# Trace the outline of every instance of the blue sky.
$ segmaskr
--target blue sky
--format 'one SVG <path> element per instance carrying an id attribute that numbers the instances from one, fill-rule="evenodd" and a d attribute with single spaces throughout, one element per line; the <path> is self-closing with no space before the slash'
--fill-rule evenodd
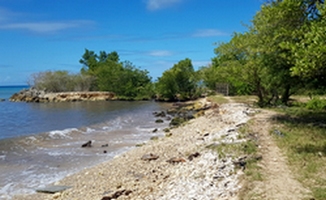
<path id="1" fill-rule="evenodd" d="M 148 70 L 154 81 L 166 70 L 170 68 L 179 61 L 186 58 L 190 58 L 195 68 L 208 65 L 214 55 L 214 49 L 217 43 L 230 41 L 233 32 L 242 32 L 247 30 L 243 24 L 248 24 L 262 4 L 262 0 L 129 0 L 0 0 L 0 85 L 13 85 L 26 84 L 31 74 L 48 70 L 67 70 L 71 72 L 79 72 L 82 66 L 78 63 L 86 48 L 95 52 L 104 51 L 108 52 L 117 51 L 121 61 L 128 60 L 138 67 Z"/>

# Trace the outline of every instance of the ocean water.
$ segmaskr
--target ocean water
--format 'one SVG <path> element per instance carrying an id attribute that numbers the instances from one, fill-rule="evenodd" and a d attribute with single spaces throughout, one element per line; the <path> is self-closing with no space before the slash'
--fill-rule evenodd
<path id="1" fill-rule="evenodd" d="M 18 87 L 0 87 L 0 97 L 6 100 L 0 102 L 0 199 L 10 199 L 13 195 L 31 193 L 35 192 L 35 188 L 43 187 L 59 180 L 68 175 L 111 159 L 116 155 L 133 148 L 136 144 L 145 142 L 153 136 L 163 136 L 163 128 L 167 127 L 169 122 L 165 120 L 162 124 L 155 123 L 153 112 L 167 109 L 170 105 L 148 101 L 140 102 L 116 101 L 82 102 L 40 103 L 10 102 L 9 97 L 14 93 L 26 87 L 20 86 Z M 81 148 L 81 145 L 90 140 L 92 144 L 92 148 Z M 157 128 L 158 132 L 152 132 Z"/>

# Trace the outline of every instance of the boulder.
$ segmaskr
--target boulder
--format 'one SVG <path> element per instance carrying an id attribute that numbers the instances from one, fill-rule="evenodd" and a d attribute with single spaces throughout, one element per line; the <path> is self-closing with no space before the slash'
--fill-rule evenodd
<path id="1" fill-rule="evenodd" d="M 165 122 L 161 119 L 158 119 L 154 122 L 157 123 L 162 123 Z"/>
<path id="2" fill-rule="evenodd" d="M 88 147 L 92 147 L 92 141 L 89 141 L 83 144 L 82 145 L 81 147 L 83 148 Z"/>
<path id="3" fill-rule="evenodd" d="M 164 111 L 160 111 L 162 112 L 154 112 L 155 117 L 165 117 L 166 115 Z"/>

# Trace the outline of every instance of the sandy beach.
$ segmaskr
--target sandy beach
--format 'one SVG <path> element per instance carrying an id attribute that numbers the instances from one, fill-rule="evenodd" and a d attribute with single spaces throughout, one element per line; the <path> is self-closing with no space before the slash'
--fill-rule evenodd
<path id="1" fill-rule="evenodd" d="M 243 171 L 235 165 L 234 160 L 237 159 L 230 155 L 226 155 L 222 159 L 218 152 L 206 147 L 223 144 L 236 143 L 244 142 L 246 140 L 239 137 L 238 129 L 247 122 L 255 111 L 244 104 L 234 103 L 229 103 L 218 106 L 205 111 L 204 115 L 189 121 L 186 124 L 172 130 L 164 137 L 149 141 L 141 147 L 137 147 L 127 152 L 115 157 L 114 159 L 65 178 L 60 181 L 52 184 L 59 186 L 69 186 L 69 189 L 53 194 L 38 193 L 14 197 L 13 199 L 35 200 L 54 199 L 87 199 L 96 200 L 107 199 L 210 199 L 238 199 L 237 195 L 241 187 L 240 179 Z M 200 101 L 203 106 L 210 104 L 205 99 Z"/>

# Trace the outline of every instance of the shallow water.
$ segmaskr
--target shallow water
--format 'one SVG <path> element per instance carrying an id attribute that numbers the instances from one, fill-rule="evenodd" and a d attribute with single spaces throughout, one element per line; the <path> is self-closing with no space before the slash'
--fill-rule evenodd
<path id="1" fill-rule="evenodd" d="M 114 156 L 134 147 L 136 144 L 146 142 L 151 136 L 163 135 L 162 129 L 169 125 L 167 120 L 162 124 L 156 124 L 152 112 L 167 109 L 170 105 L 152 102 L 126 102 L 117 101 L 83 102 L 41 103 L 15 103 L 6 101 L 0 103 L 0 199 L 10 199 L 12 195 L 24 193 L 33 193 L 35 188 L 42 187 L 59 180 L 65 176 L 95 165 L 101 162 L 112 159 Z M 92 148 L 81 148 L 81 145 L 90 140 L 92 141 Z M 153 128 L 158 128 L 159 132 L 153 133 Z"/>

